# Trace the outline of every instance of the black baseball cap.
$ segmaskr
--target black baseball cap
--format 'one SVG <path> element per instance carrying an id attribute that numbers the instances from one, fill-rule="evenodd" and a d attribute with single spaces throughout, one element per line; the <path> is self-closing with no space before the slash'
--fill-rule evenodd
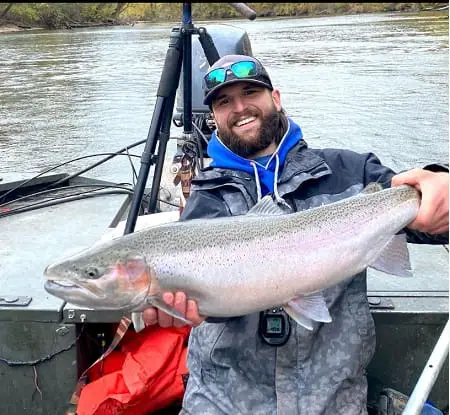
<path id="1" fill-rule="evenodd" d="M 203 103 L 211 107 L 211 103 L 221 88 L 234 83 L 243 81 L 265 87 L 273 91 L 273 87 L 269 75 L 259 60 L 253 57 L 245 55 L 225 55 L 215 62 L 209 69 L 203 80 L 204 98 Z"/>

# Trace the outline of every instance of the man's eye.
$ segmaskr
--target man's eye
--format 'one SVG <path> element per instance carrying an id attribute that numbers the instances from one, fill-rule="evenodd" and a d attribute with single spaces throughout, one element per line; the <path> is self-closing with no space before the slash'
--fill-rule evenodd
<path id="1" fill-rule="evenodd" d="M 228 103 L 229 103 L 229 99 L 222 99 L 218 101 L 217 104 L 218 105 L 220 106 L 225 105 Z"/>
<path id="2" fill-rule="evenodd" d="M 250 95 L 253 94 L 257 92 L 257 90 L 251 89 L 252 90 L 248 90 L 244 91 L 245 96 L 246 95 Z"/>

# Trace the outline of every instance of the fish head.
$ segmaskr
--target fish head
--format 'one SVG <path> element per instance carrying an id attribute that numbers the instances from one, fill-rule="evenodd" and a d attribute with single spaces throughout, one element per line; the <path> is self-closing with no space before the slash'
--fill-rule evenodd
<path id="1" fill-rule="evenodd" d="M 45 288 L 47 292 L 74 305 L 102 310 L 125 309 L 130 310 L 134 309 L 144 302 L 150 288 L 152 280 L 152 273 L 150 268 L 147 264 L 144 256 L 129 252 L 111 251 L 96 247 L 92 250 L 86 250 L 74 256 L 47 266 L 44 273 L 46 279 Z"/>

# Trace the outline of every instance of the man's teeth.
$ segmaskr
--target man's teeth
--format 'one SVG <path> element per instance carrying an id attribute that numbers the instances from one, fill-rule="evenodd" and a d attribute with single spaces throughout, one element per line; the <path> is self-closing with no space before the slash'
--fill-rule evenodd
<path id="1" fill-rule="evenodd" d="M 237 126 L 239 127 L 246 124 L 251 122 L 255 120 L 257 118 L 255 117 L 251 117 L 247 118 L 243 120 L 237 122 L 236 125 Z"/>

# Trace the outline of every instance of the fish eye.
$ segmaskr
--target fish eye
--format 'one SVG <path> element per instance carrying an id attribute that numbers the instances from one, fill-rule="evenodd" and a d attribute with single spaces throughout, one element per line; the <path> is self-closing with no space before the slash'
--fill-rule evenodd
<path id="1" fill-rule="evenodd" d="M 98 269 L 95 267 L 90 267 L 86 269 L 85 272 L 86 277 L 93 279 L 99 278 L 100 275 Z"/>

